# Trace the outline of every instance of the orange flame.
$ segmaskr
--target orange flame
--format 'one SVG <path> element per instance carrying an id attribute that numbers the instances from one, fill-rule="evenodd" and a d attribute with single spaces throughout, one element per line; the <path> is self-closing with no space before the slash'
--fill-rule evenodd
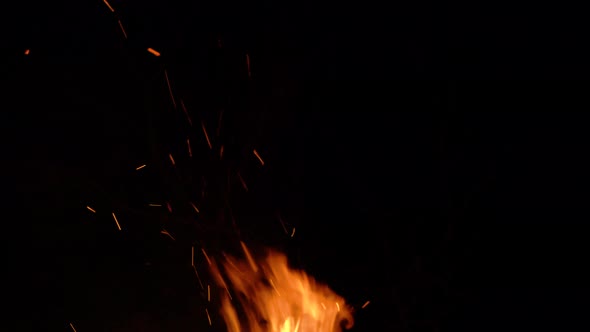
<path id="1" fill-rule="evenodd" d="M 248 259 L 239 261 L 227 255 L 219 268 L 215 261 L 211 266 L 213 276 L 217 284 L 227 290 L 228 285 L 239 301 L 239 305 L 231 300 L 229 293 L 221 298 L 221 314 L 226 324 L 228 332 L 340 332 L 342 327 L 348 329 L 352 327 L 353 323 L 352 311 L 346 306 L 343 298 L 336 294 L 326 286 L 318 283 L 311 277 L 301 271 L 294 270 L 289 268 L 286 256 L 280 253 L 270 251 L 263 261 L 254 261 L 248 250 L 242 245 Z"/>

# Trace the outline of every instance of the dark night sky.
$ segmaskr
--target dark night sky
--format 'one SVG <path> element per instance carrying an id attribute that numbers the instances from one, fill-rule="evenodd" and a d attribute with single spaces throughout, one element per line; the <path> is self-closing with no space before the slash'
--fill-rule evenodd
<path id="1" fill-rule="evenodd" d="M 190 212 L 175 207 L 199 195 L 202 174 L 211 182 L 210 197 L 222 197 L 225 170 L 234 172 L 231 204 L 243 238 L 256 245 L 270 245 L 286 250 L 297 265 L 328 284 L 356 306 L 371 299 L 371 306 L 358 313 L 356 331 L 433 331 L 562 330 L 580 326 L 588 295 L 585 270 L 588 230 L 584 208 L 587 195 L 586 123 L 580 114 L 589 104 L 580 97 L 589 86 L 565 80 L 509 80 L 516 78 L 583 78 L 587 67 L 576 33 L 579 23 L 572 14 L 564 23 L 556 10 L 553 22 L 560 30 L 540 23 L 542 15 L 521 9 L 439 8 L 432 4 L 394 5 L 389 11 L 351 5 L 190 3 L 175 1 L 109 1 L 118 12 L 112 14 L 100 0 L 68 5 L 45 4 L 33 12 L 25 6 L 13 12 L 19 23 L 7 39 L 9 61 L 3 65 L 7 86 L 2 125 L 4 184 L 9 203 L 5 209 L 9 256 L 10 299 L 20 318 L 20 331 L 66 331 L 72 321 L 79 331 L 179 331 L 209 328 L 203 313 L 203 301 L 187 260 L 194 237 L 213 251 L 233 247 L 237 239 L 225 217 L 220 226 L 206 221 L 219 219 L 222 203 L 202 207 L 201 227 L 187 226 Z M 225 163 L 216 164 L 199 131 L 201 119 L 214 128 L 221 108 L 225 109 L 221 139 L 227 145 Z M 166 68 L 178 102 L 182 97 L 196 125 L 189 128 L 180 108 L 173 110 L 164 77 Z M 176 213 L 145 208 L 145 202 L 172 201 Z M 293 240 L 283 235 L 277 213 L 298 229 Z M 238 169 L 250 185 L 248 194 L 241 191 L 234 174 Z M 267 164 L 261 168 L 249 152 L 253 147 L 261 151 Z M 118 210 L 124 232 L 117 231 L 109 213 Z M 245 52 L 251 56 L 252 80 L 246 79 Z M 194 159 L 186 157 L 185 137 L 191 137 Z M 177 236 L 175 243 L 159 233 L 163 225 Z M 121 19 L 130 38 L 124 41 L 116 19 Z M 177 171 L 171 167 L 166 154 L 176 155 Z M 145 51 L 150 46 L 163 54 L 159 59 Z M 92 215 L 84 206 L 93 206 L 100 212 Z M 133 168 L 148 163 L 141 174 Z"/>

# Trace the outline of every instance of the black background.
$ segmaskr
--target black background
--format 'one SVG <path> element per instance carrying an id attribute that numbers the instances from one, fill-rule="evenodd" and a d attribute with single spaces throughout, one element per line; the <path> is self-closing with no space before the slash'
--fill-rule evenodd
<path id="1" fill-rule="evenodd" d="M 580 33 L 582 26 L 574 10 L 456 6 L 440 7 L 426 2 L 380 8 L 365 4 L 312 4 L 141 2 L 111 0 L 115 15 L 101 2 L 24 4 L 7 23 L 4 101 L 2 128 L 6 235 L 9 260 L 7 292 L 21 330 L 67 330 L 71 321 L 78 331 L 154 331 L 207 329 L 200 291 L 187 262 L 193 235 L 213 251 L 236 246 L 231 227 L 204 226 L 194 233 L 184 231 L 188 212 L 154 212 L 144 206 L 146 201 L 182 202 L 199 190 L 201 174 L 215 184 L 227 170 L 240 171 L 251 187 L 246 195 L 234 181 L 232 204 L 243 238 L 255 245 L 270 245 L 287 251 L 294 262 L 358 306 L 370 299 L 371 305 L 357 313 L 356 331 L 482 331 L 580 328 L 587 305 L 586 146 L 586 83 L 566 79 L 583 79 L 587 73 Z M 201 136 L 200 120 L 214 127 L 221 107 L 226 109 L 222 138 L 228 146 L 226 162 L 218 166 Z M 182 98 L 193 117 L 194 127 L 187 126 L 180 107 L 173 109 L 163 73 L 166 68 L 178 102 Z M 292 240 L 283 233 L 276 213 L 298 230 Z M 183 143 L 188 135 L 192 138 L 194 159 L 190 162 Z M 256 147 L 267 163 L 260 168 L 249 151 Z M 220 206 L 203 209 L 203 219 L 214 220 Z M 109 214 L 116 209 L 124 230 L 118 233 Z M 246 78 L 245 53 L 251 56 L 252 79 Z M 162 225 L 169 228 L 177 242 L 159 234 Z M 171 168 L 166 154 L 174 153 L 178 170 Z M 130 39 L 124 40 L 116 19 L 124 24 Z M 149 46 L 162 52 L 158 59 L 146 51 Z M 148 164 L 143 174 L 133 170 L 140 164 Z M 210 193 L 214 197 L 224 191 L 213 186 Z M 90 214 L 84 206 L 94 206 L 100 213 Z M 223 330 L 218 316 L 212 329 Z"/>

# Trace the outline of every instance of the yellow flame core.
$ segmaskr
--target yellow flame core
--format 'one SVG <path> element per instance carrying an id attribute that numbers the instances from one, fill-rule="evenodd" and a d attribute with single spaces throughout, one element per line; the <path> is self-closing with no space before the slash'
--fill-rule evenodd
<path id="1" fill-rule="evenodd" d="M 216 283 L 227 291 L 229 285 L 234 299 L 227 293 L 221 298 L 221 314 L 227 326 L 228 332 L 340 332 L 342 326 L 347 329 L 353 326 L 353 319 L 351 310 L 346 306 L 343 298 L 336 294 L 326 286 L 318 283 L 304 272 L 290 269 L 285 255 L 275 252 L 269 252 L 265 259 L 259 262 L 254 262 L 246 250 L 248 260 L 240 261 L 226 255 L 220 267 L 214 261 L 211 267 Z"/>

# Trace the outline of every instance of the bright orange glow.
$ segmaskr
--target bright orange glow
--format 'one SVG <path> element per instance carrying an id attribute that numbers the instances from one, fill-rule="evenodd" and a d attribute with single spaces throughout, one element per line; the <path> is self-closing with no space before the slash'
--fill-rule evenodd
<path id="1" fill-rule="evenodd" d="M 115 11 L 111 5 L 109 4 L 107 0 L 103 0 L 103 1 L 108 7 L 111 11 L 111 12 L 115 12 Z"/>
<path id="2" fill-rule="evenodd" d="M 85 207 L 90 211 L 94 213 L 96 213 L 96 211 L 92 208 L 88 206 Z"/>
<path id="3" fill-rule="evenodd" d="M 157 57 L 159 57 L 161 54 L 157 51 L 152 48 L 148 48 L 147 50 L 151 53 Z"/>
<path id="4" fill-rule="evenodd" d="M 264 162 L 260 155 L 259 154 L 255 148 L 253 151 L 253 152 L 256 157 L 257 157 L 260 162 L 262 166 L 264 166 Z"/>
<path id="5" fill-rule="evenodd" d="M 29 55 L 30 54 L 30 50 L 28 49 L 26 49 L 24 53 L 25 55 Z"/>
<path id="6" fill-rule="evenodd" d="M 352 311 L 345 303 L 344 299 L 324 285 L 317 283 L 314 279 L 303 272 L 289 268 L 286 256 L 270 250 L 265 258 L 254 262 L 250 262 L 251 254 L 244 245 L 246 259 L 240 260 L 226 256 L 219 266 L 216 262 L 210 267 L 215 280 L 220 286 L 225 286 L 227 282 L 239 303 L 232 302 L 228 296 L 222 296 L 221 314 L 226 324 L 228 332 L 340 332 L 343 326 L 346 330 L 352 327 L 353 323 Z"/>

